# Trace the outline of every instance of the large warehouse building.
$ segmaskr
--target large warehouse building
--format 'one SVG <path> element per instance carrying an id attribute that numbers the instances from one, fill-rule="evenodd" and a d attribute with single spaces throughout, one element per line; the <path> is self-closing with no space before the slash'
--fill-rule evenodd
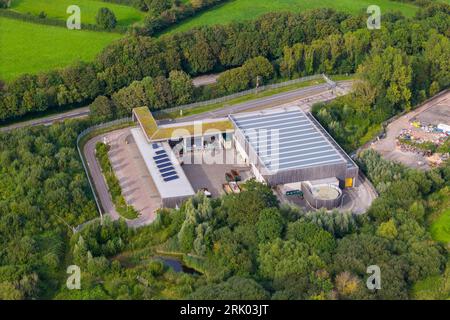
<path id="1" fill-rule="evenodd" d="M 355 164 L 310 114 L 305 114 L 297 105 L 287 108 L 240 114 L 230 116 L 235 128 L 234 138 L 236 143 L 236 147 L 248 161 L 254 171 L 256 177 L 272 186 L 282 184 L 336 177 L 340 182 L 341 187 L 354 187 L 358 173 L 358 168 Z"/>
<path id="2" fill-rule="evenodd" d="M 176 163 L 180 150 L 183 154 L 205 148 L 211 143 L 219 144 L 222 148 L 234 148 L 251 170 L 256 179 L 272 186 L 297 185 L 311 206 L 329 208 L 336 207 L 342 194 L 341 189 L 357 186 L 358 167 L 320 125 L 310 113 L 304 113 L 298 106 L 271 109 L 229 115 L 228 118 L 203 121 L 200 131 L 197 123 L 190 122 L 159 126 L 146 107 L 133 109 L 133 119 L 139 123 L 141 129 L 133 129 L 133 135 L 159 192 L 165 206 L 175 206 L 195 192 L 183 172 L 182 166 Z M 177 143 L 179 148 L 173 148 Z"/>

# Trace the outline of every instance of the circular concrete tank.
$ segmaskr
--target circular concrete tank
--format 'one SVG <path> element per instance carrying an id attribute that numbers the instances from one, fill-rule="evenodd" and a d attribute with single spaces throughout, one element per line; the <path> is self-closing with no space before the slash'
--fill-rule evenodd
<path id="1" fill-rule="evenodd" d="M 331 200 L 338 199 L 340 196 L 342 192 L 338 188 L 327 185 L 320 185 L 318 186 L 314 186 L 312 192 L 315 199 L 322 200 Z"/>
<path id="2" fill-rule="evenodd" d="M 302 183 L 302 191 L 304 192 L 304 196 L 307 201 L 312 207 L 317 209 L 320 208 L 332 209 L 339 206 L 342 195 L 342 191 L 340 188 L 330 184 L 321 184 L 312 186 L 311 184 L 307 183 Z"/>

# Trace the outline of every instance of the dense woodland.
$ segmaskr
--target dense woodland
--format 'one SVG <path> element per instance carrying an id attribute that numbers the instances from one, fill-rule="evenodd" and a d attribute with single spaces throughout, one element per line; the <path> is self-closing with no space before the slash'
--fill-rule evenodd
<path id="1" fill-rule="evenodd" d="M 16 299 L 39 297 L 53 291 L 60 285 L 59 281 L 66 262 L 67 240 L 71 233 L 70 228 L 98 216 L 83 168 L 78 156 L 75 143 L 78 133 L 87 125 L 80 122 L 68 122 L 46 128 L 37 128 L 17 130 L 10 134 L 0 133 L 0 300 L 5 298 Z"/>
<path id="2" fill-rule="evenodd" d="M 447 37 L 450 24 L 450 6 L 434 4 L 419 11 L 417 19 L 407 20 L 399 14 L 390 14 L 383 17 L 383 29 L 373 32 L 365 27 L 365 16 L 352 16 L 326 9 L 308 11 L 300 14 L 282 13 L 271 13 L 252 21 L 231 24 L 226 26 L 210 26 L 156 38 L 141 36 L 129 36 L 110 45 L 91 63 L 81 63 L 59 70 L 37 75 L 25 75 L 9 83 L 0 85 L 0 120 L 12 119 L 31 113 L 70 107 L 89 103 L 101 95 L 111 98 L 117 91 L 147 77 L 154 79 L 159 77 L 168 78 L 172 70 L 183 71 L 191 76 L 242 66 L 247 60 L 260 56 L 272 61 L 279 77 L 292 77 L 320 72 L 337 73 L 354 73 L 369 54 L 380 54 L 389 47 L 402 51 L 408 64 L 412 64 L 411 77 L 418 80 L 429 75 L 420 68 L 429 67 L 414 57 L 428 54 L 431 61 L 432 55 L 444 58 L 439 51 L 433 52 L 434 46 L 427 41 L 431 33 Z M 425 96 L 433 82 L 426 79 L 425 83 L 414 81 L 424 87 L 417 88 L 417 95 L 412 97 L 417 100 L 420 91 Z M 298 50 L 304 50 L 305 56 L 299 61 L 295 61 Z M 448 80 L 434 84 L 433 90 L 438 91 Z M 218 95 L 225 94 L 230 90 L 219 90 Z M 168 102 L 161 102 L 154 107 L 165 106 Z M 440 51 L 447 53 L 449 47 L 443 47 Z M 441 71 L 448 75 L 448 66 L 441 66 L 447 68 Z M 159 89 L 163 92 L 166 87 L 162 84 Z M 179 102 L 171 100 L 171 107 Z M 194 95 L 190 100 L 199 98 Z M 233 85 L 242 88 L 240 84 Z"/>
<path id="3" fill-rule="evenodd" d="M 8 299 L 39 297 L 94 299 L 212 298 L 335 299 L 373 298 L 390 299 L 411 297 L 411 288 L 419 281 L 446 273 L 447 247 L 431 240 L 427 227 L 427 215 L 443 204 L 434 196 L 450 187 L 450 165 L 426 173 L 410 169 L 382 160 L 375 152 L 365 152 L 361 158 L 361 165 L 380 193 L 367 215 L 355 216 L 351 214 L 316 212 L 307 214 L 296 209 L 280 205 L 268 187 L 255 182 L 247 183 L 245 192 L 212 200 L 199 196 L 188 201 L 178 210 L 162 210 L 154 224 L 136 230 L 130 229 L 122 222 L 93 223 L 74 235 L 69 227 L 93 218 L 97 215 L 75 147 L 76 134 L 86 126 L 85 122 L 77 121 L 44 128 L 24 129 L 0 135 L 0 195 L 1 238 L 0 263 L 0 298 Z M 199 274 L 175 273 L 156 258 L 161 251 L 184 253 L 186 264 L 198 270 Z M 365 267 L 376 262 L 382 268 L 383 290 L 372 292 L 365 289 Z M 76 263 L 82 270 L 82 290 L 66 290 L 65 285 L 65 266 Z"/>
<path id="4" fill-rule="evenodd" d="M 28 113 L 89 103 L 99 95 L 111 96 L 116 91 L 131 84 L 134 80 L 141 80 L 145 77 L 169 76 L 170 71 L 182 70 L 192 76 L 242 65 L 248 59 L 259 56 L 263 56 L 272 59 L 281 55 L 283 46 L 299 42 L 310 43 L 313 39 L 320 38 L 335 32 L 340 32 L 340 23 L 347 18 L 352 19 L 349 15 L 339 13 L 326 9 L 300 14 L 270 14 L 253 21 L 222 26 L 205 27 L 158 38 L 142 36 L 129 36 L 110 45 L 91 63 L 82 63 L 59 70 L 37 75 L 25 75 L 9 83 L 0 86 L 0 119 L 8 119 L 21 116 Z"/>
<path id="5" fill-rule="evenodd" d="M 391 46 L 384 48 L 377 47 L 377 42 L 368 43 L 371 54 L 357 69 L 357 78 L 361 81 L 356 84 L 354 92 L 348 96 L 342 97 L 326 105 L 315 105 L 312 112 L 325 126 L 330 133 L 349 151 L 354 150 L 371 139 L 381 128 L 381 123 L 398 113 L 411 110 L 411 107 L 417 105 L 450 85 L 450 42 L 448 37 L 438 33 L 433 29 L 428 32 L 422 30 L 412 37 L 415 43 L 411 47 Z M 406 35 L 397 35 L 401 37 Z"/>
<path id="6" fill-rule="evenodd" d="M 212 299 L 403 299 L 423 297 L 417 285 L 433 279 L 443 285 L 427 287 L 427 298 L 450 298 L 448 245 L 434 241 L 429 234 L 430 216 L 445 209 L 450 187 L 450 163 L 428 172 L 413 170 L 384 160 L 371 150 L 360 155 L 360 165 L 381 195 L 364 216 L 320 211 L 307 213 L 279 204 L 268 186 L 251 181 L 244 192 L 210 200 L 199 195 L 188 201 L 178 210 L 161 210 L 155 224 L 135 230 L 127 228 L 124 222 L 93 223 L 74 235 L 72 227 L 96 217 L 97 213 L 75 145 L 77 134 L 95 121 L 128 115 L 130 105 L 148 104 L 157 109 L 193 101 L 203 94 L 193 88 L 190 76 L 207 72 L 235 68 L 224 73 L 213 91 L 224 94 L 255 85 L 256 74 L 265 78 L 289 78 L 321 72 L 356 73 L 360 80 L 351 96 L 341 98 L 327 105 L 314 106 L 314 114 L 347 149 L 354 152 L 388 117 L 410 108 L 449 85 L 449 7 L 444 5 L 425 6 L 413 21 L 396 14 L 385 17 L 383 28 L 377 31 L 365 30 L 363 19 L 324 9 L 297 14 L 270 14 L 251 22 L 202 28 L 156 39 L 143 36 L 129 37 L 107 48 L 94 63 L 85 63 L 37 76 L 26 75 L 0 87 L 0 119 L 7 119 L 28 113 L 93 101 L 94 119 L 71 121 L 46 127 L 14 130 L 0 135 L 0 299 L 58 298 L 101 299 Z M 163 252 L 177 253 L 186 264 L 198 271 L 194 274 L 173 272 L 158 257 Z M 383 290 L 372 292 L 365 288 L 366 269 L 371 263 L 381 266 Z M 67 265 L 78 264 L 82 271 L 82 290 L 66 290 Z"/>
<path id="7" fill-rule="evenodd" d="M 432 206 L 443 205 L 437 202 L 428 203 L 429 196 L 449 188 L 450 174 L 449 166 L 426 173 L 409 169 L 384 161 L 375 152 L 367 152 L 360 158 L 370 178 L 374 180 L 381 195 L 366 215 L 357 216 L 335 212 L 329 213 L 323 211 L 304 213 L 295 208 L 280 205 L 268 187 L 253 181 L 247 183 L 245 192 L 212 200 L 200 195 L 188 201 L 178 210 L 163 210 L 153 225 L 133 231 L 128 230 L 123 223 L 109 223 L 105 226 L 93 225 L 71 238 L 71 248 L 75 261 L 82 266 L 84 286 L 80 291 L 60 290 L 58 298 L 146 299 L 153 298 L 234 299 L 404 299 L 410 298 L 413 285 L 419 281 L 449 272 L 446 247 L 432 240 L 427 230 L 427 218 Z M 202 274 L 176 273 L 169 269 L 156 257 L 160 251 L 184 253 L 186 263 Z M 382 290 L 372 292 L 365 287 L 366 267 L 372 264 L 378 264 L 382 271 Z M 438 292 L 442 288 L 434 288 L 437 294 L 449 295 L 450 291 Z"/>
<path id="8" fill-rule="evenodd" d="M 221 74 L 216 85 L 197 90 L 193 89 L 189 75 L 182 71 L 172 71 L 167 79 L 163 76 L 147 77 L 113 93 L 110 99 L 103 95 L 91 105 L 92 110 L 101 117 L 113 117 L 129 115 L 131 108 L 142 105 L 149 105 L 153 111 L 190 102 L 212 98 L 244 90 L 255 86 L 257 75 L 264 84 L 276 78 L 284 79 L 321 73 L 334 74 L 357 73 L 357 77 L 364 81 L 357 86 L 355 94 L 338 100 L 324 108 L 320 106 L 315 107 L 314 113 L 349 151 L 372 137 L 379 128 L 380 123 L 400 111 L 406 110 L 450 85 L 450 68 L 447 63 L 450 59 L 450 43 L 447 35 L 450 15 L 438 11 L 426 19 L 423 12 L 419 14 L 423 19 L 416 21 L 405 20 L 401 15 L 392 14 L 384 17 L 386 27 L 378 32 L 372 32 L 361 25 L 362 21 L 360 17 L 347 19 L 341 22 L 341 30 L 357 30 L 333 34 L 310 42 L 300 42 L 284 48 L 279 58 L 272 61 L 272 66 L 267 58 L 259 56 L 245 60 L 242 66 L 231 69 Z M 444 27 L 430 28 L 438 18 Z M 174 80 L 178 83 L 174 93 Z"/>

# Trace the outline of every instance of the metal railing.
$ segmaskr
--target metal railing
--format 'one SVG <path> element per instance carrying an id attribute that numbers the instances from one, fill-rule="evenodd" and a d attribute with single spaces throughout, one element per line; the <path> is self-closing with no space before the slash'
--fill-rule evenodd
<path id="1" fill-rule="evenodd" d="M 322 74 L 322 76 L 327 83 L 333 88 L 335 88 L 337 84 L 336 83 L 336 82 L 332 80 L 324 74 Z"/>
<path id="2" fill-rule="evenodd" d="M 271 84 L 239 92 L 233 94 L 218 98 L 213 99 L 179 106 L 155 111 L 151 111 L 154 116 L 158 116 L 173 112 L 176 112 L 182 110 L 190 110 L 199 107 L 220 103 L 224 102 L 240 97 L 247 95 L 261 92 L 273 89 L 281 88 L 300 83 L 305 82 L 312 80 L 322 79 L 327 80 L 326 76 L 323 74 L 308 76 L 287 81 L 284 82 Z"/>
<path id="3" fill-rule="evenodd" d="M 76 142 L 78 152 L 89 183 L 97 208 L 99 212 L 101 221 L 103 220 L 103 211 L 99 200 L 93 183 L 91 179 L 90 173 L 87 165 L 85 159 L 84 155 L 81 149 L 80 144 L 81 139 L 85 137 L 89 134 L 93 132 L 111 127 L 122 124 L 133 121 L 131 117 L 126 117 L 128 118 L 123 118 L 108 122 L 95 125 L 84 130 L 78 135 Z"/>

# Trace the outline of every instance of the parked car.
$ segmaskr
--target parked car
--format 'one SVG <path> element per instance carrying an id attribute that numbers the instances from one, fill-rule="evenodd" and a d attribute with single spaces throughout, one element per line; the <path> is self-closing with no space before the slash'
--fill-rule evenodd
<path id="1" fill-rule="evenodd" d="M 227 172 L 226 174 L 225 172 L 225 178 L 227 182 L 230 182 L 235 181 L 233 175 L 231 175 L 231 174 Z"/>
<path id="2" fill-rule="evenodd" d="M 224 184 L 222 185 L 224 190 L 226 194 L 229 194 L 233 192 L 229 184 Z"/>
<path id="3" fill-rule="evenodd" d="M 236 170 L 231 170 L 231 174 L 233 177 L 234 181 L 240 181 L 242 180 L 240 175 L 238 171 Z"/>
<path id="4" fill-rule="evenodd" d="M 233 181 L 231 182 L 229 182 L 229 186 L 230 186 L 233 193 L 240 193 L 241 191 L 237 183 L 238 182 Z"/>
<path id="5" fill-rule="evenodd" d="M 202 188 L 198 190 L 203 193 L 204 193 L 204 194 L 207 198 L 211 198 L 212 195 L 207 188 Z"/>

